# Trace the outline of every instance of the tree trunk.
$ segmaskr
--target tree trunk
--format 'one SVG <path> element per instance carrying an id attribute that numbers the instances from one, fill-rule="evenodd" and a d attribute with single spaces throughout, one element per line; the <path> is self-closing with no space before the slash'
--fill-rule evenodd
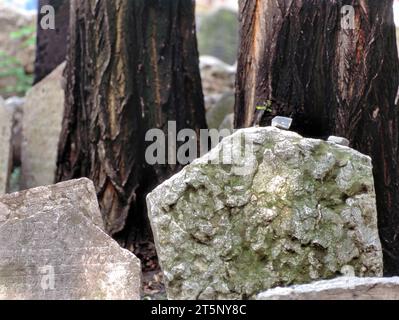
<path id="1" fill-rule="evenodd" d="M 65 114 L 59 150 L 57 181 L 86 176 L 94 181 L 107 231 L 127 246 L 152 238 L 146 212 L 145 196 L 156 186 L 182 168 L 178 165 L 147 165 L 145 158 L 146 147 L 151 143 L 145 141 L 146 131 L 156 127 L 168 133 L 168 121 L 176 121 L 178 130 L 185 128 L 199 130 L 206 127 L 203 95 L 199 70 L 199 62 L 195 30 L 194 5 L 192 0 L 112 0 L 89 1 L 73 0 L 71 8 L 71 30 L 66 73 L 67 81 Z"/>
<path id="2" fill-rule="evenodd" d="M 275 115 L 291 116 L 294 120 L 293 130 L 310 137 L 324 137 L 335 135 L 347 137 L 351 142 L 351 147 L 373 157 L 380 234 L 383 246 L 386 275 L 399 275 L 399 196 L 398 163 L 398 112 L 395 103 L 399 80 L 399 68 L 392 6 L 394 1 L 354 0 L 323 1 L 315 0 L 240 0 L 241 41 L 238 68 L 236 102 L 236 127 L 247 127 L 255 124 L 268 125 Z M 340 14 L 344 5 L 352 5 L 354 9 L 354 28 L 347 29 L 341 22 L 349 16 Z M 270 110 L 256 106 L 271 106 Z"/>
<path id="3" fill-rule="evenodd" d="M 70 0 L 39 0 L 39 9 L 37 28 L 37 44 L 35 66 L 35 72 L 34 84 L 40 81 L 50 73 L 65 60 L 66 56 L 68 31 L 69 29 Z M 40 12 L 40 9 L 45 5 L 50 5 L 54 7 L 55 13 L 55 30 L 50 30 L 52 29 L 45 30 L 41 28 L 40 21 L 43 16 Z"/>

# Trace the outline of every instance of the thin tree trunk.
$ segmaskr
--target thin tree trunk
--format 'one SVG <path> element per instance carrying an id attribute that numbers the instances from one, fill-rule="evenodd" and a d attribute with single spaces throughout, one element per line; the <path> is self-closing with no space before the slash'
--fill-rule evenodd
<path id="1" fill-rule="evenodd" d="M 195 30 L 194 5 L 192 0 L 99 0 L 73 0 L 71 10 L 71 26 L 70 45 L 66 70 L 67 83 L 66 96 L 66 110 L 60 142 L 57 177 L 58 181 L 85 176 L 93 180 L 96 186 L 101 209 L 108 232 L 129 245 L 138 241 L 148 239 L 151 235 L 146 213 L 145 196 L 152 189 L 181 168 L 179 165 L 147 165 L 145 158 L 146 143 L 145 134 L 149 129 L 159 128 L 167 134 L 167 121 L 177 121 L 177 130 L 185 128 L 201 129 L 206 127 L 203 97 L 199 71 L 199 62 Z"/>
<path id="2" fill-rule="evenodd" d="M 34 84 L 40 81 L 49 74 L 66 59 L 67 41 L 69 28 L 70 0 L 39 0 L 39 10 L 37 28 L 37 44 L 35 64 L 35 73 Z M 40 23 L 43 16 L 40 12 L 40 8 L 46 5 L 52 5 L 55 11 L 55 30 L 50 29 L 46 30 L 42 30 Z"/>
<path id="3" fill-rule="evenodd" d="M 399 275 L 399 201 L 398 158 L 398 110 L 395 103 L 399 80 L 399 67 L 392 6 L 393 0 L 376 1 L 372 0 L 321 1 L 317 0 L 240 0 L 241 41 L 238 68 L 236 104 L 236 127 L 246 127 L 256 124 L 269 125 L 274 115 L 283 115 L 293 117 L 294 121 L 293 129 L 306 136 L 321 137 L 336 135 L 347 137 L 351 142 L 351 146 L 373 158 L 380 234 L 384 251 L 385 273 L 391 275 Z M 344 5 L 351 5 L 355 8 L 354 30 L 341 27 L 341 10 Z M 272 110 L 258 110 L 257 106 L 270 105 Z"/>

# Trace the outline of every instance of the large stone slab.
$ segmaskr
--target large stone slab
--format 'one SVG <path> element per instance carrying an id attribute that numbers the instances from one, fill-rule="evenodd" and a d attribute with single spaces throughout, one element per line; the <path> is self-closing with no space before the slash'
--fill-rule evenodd
<path id="1" fill-rule="evenodd" d="M 275 288 L 258 295 L 257 300 L 399 300 L 399 278 L 368 278 L 342 277 L 331 280 L 320 281 L 315 283 L 290 287 L 291 288 Z"/>
<path id="2" fill-rule="evenodd" d="M 8 181 L 10 172 L 11 160 L 11 148 L 12 126 L 12 115 L 9 109 L 6 108 L 4 100 L 0 96 L 0 194 L 4 194 L 7 190 Z"/>
<path id="3" fill-rule="evenodd" d="M 55 176 L 59 137 L 61 132 L 64 109 L 64 94 L 63 83 L 64 85 L 63 71 L 66 64 L 62 64 L 48 76 L 32 88 L 27 94 L 24 108 L 23 127 L 23 137 L 21 153 L 22 161 L 22 188 L 26 189 L 53 184 Z"/>
<path id="4" fill-rule="evenodd" d="M 172 299 L 233 299 L 254 298 L 258 293 L 273 287 L 307 283 L 321 279 L 328 279 L 352 270 L 355 276 L 382 276 L 382 252 L 377 227 L 377 217 L 371 159 L 350 148 L 319 140 L 306 139 L 295 133 L 268 127 L 241 130 L 226 139 L 203 158 L 197 160 L 154 190 L 147 198 L 150 219 L 160 262 L 164 272 L 168 296 Z M 245 148 L 249 149 L 243 157 L 237 157 Z"/>
<path id="5" fill-rule="evenodd" d="M 86 179 L 67 182 L 48 187 L 42 187 L 0 197 L 0 299 L 44 299 L 54 300 L 65 299 L 69 300 L 82 299 L 140 299 L 141 262 L 130 252 L 122 248 L 102 230 L 103 226 L 93 183 Z"/>

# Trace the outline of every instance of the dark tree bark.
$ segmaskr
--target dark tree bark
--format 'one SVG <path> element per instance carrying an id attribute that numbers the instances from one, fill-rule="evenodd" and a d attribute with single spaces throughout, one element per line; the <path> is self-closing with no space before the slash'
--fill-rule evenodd
<path id="1" fill-rule="evenodd" d="M 39 0 L 39 10 L 37 28 L 37 43 L 34 78 L 34 84 L 40 81 L 49 74 L 66 59 L 67 41 L 69 28 L 70 0 Z M 40 25 L 40 21 L 43 16 L 40 12 L 40 9 L 45 5 L 50 5 L 54 7 L 55 11 L 55 30 L 43 30 Z"/>
<path id="2" fill-rule="evenodd" d="M 321 1 L 317 0 L 240 0 L 241 40 L 238 69 L 236 103 L 236 127 L 247 127 L 255 124 L 268 125 L 274 115 L 292 116 L 295 121 L 292 129 L 311 137 L 326 137 L 332 134 L 349 138 L 352 147 L 373 157 L 380 235 L 382 240 L 386 275 L 399 275 L 399 202 L 398 159 L 398 110 L 395 104 L 399 78 L 399 68 L 392 6 L 394 1 L 356 0 Z M 345 5 L 352 5 L 355 10 L 354 29 L 341 28 L 341 8 Z M 257 110 L 256 106 L 267 104 L 268 100 L 272 110 Z"/>
<path id="3" fill-rule="evenodd" d="M 151 234 L 146 213 L 145 197 L 148 192 L 180 169 L 180 165 L 147 165 L 145 158 L 145 150 L 150 143 L 145 143 L 145 135 L 148 129 L 159 128 L 166 133 L 168 121 L 177 121 L 177 130 L 185 128 L 199 130 L 206 127 L 203 96 L 199 70 L 199 62 L 195 30 L 194 5 L 192 0 L 99 0 L 73 0 L 71 8 L 71 30 L 66 71 L 67 82 L 66 97 L 66 110 L 60 142 L 57 181 L 81 177 L 87 177 L 93 180 L 97 189 L 101 209 L 106 225 L 106 230 L 127 246 L 150 238 Z"/>

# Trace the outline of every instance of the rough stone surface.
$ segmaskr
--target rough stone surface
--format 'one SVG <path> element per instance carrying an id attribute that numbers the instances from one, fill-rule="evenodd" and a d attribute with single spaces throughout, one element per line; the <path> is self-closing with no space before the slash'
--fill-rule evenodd
<path id="1" fill-rule="evenodd" d="M 253 298 L 260 292 L 281 285 L 302 284 L 321 279 L 330 279 L 341 273 L 346 274 L 349 268 L 357 277 L 382 276 L 382 253 L 377 227 L 377 219 L 371 159 L 354 150 L 320 140 L 306 139 L 295 133 L 269 127 L 240 130 L 224 140 L 208 154 L 187 167 L 153 191 L 147 198 L 149 214 L 161 265 L 163 269 L 169 298 L 176 299 L 230 299 Z M 240 159 L 236 156 L 229 164 L 229 147 L 233 156 L 245 149 L 238 142 L 245 138 L 245 146 L 253 149 Z M 223 164 L 215 165 L 222 153 L 226 153 Z"/>
<path id="2" fill-rule="evenodd" d="M 0 194 L 6 193 L 7 189 L 11 163 L 11 147 L 12 125 L 12 117 L 11 113 L 8 108 L 6 108 L 4 100 L 0 96 Z"/>
<path id="3" fill-rule="evenodd" d="M 344 146 L 349 147 L 350 143 L 350 141 L 345 138 L 341 137 L 331 136 L 328 138 L 328 142 L 334 143 Z"/>
<path id="4" fill-rule="evenodd" d="M 258 295 L 257 300 L 399 300 L 399 278 L 366 278 L 342 277 L 331 280 L 320 281 L 315 283 L 290 287 L 291 288 L 275 288 Z"/>
<path id="5" fill-rule="evenodd" d="M 203 89 L 205 97 L 218 97 L 220 98 L 223 93 L 234 93 L 235 82 L 236 66 L 232 66 L 227 64 L 216 58 L 211 56 L 200 56 L 200 67 Z M 209 108 L 209 105 L 206 106 Z"/>
<path id="6" fill-rule="evenodd" d="M 23 137 L 21 154 L 22 160 L 22 188 L 25 189 L 54 184 L 59 137 L 62 127 L 62 121 L 64 110 L 64 106 L 63 71 L 65 64 L 62 64 L 47 77 L 37 84 L 28 92 L 24 109 L 23 126 Z"/>
<path id="7" fill-rule="evenodd" d="M 140 299 L 140 262 L 132 253 L 119 247 L 117 243 L 102 231 L 103 226 L 93 184 L 87 178 L 67 182 L 52 186 L 33 189 L 23 192 L 0 197 L 0 299 L 70 300 L 81 299 Z"/>

